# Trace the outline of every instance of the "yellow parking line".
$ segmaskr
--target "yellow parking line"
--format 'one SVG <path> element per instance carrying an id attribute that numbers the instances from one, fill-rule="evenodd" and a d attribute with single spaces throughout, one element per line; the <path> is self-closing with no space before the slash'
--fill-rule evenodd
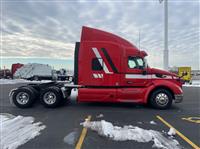
<path id="1" fill-rule="evenodd" d="M 180 137 L 189 144 L 195 149 L 200 149 L 200 147 L 195 144 L 191 141 L 185 136 L 171 125 L 167 122 L 161 117 L 157 115 L 156 117 L 167 126 L 170 128 L 173 128 Z"/>
<path id="2" fill-rule="evenodd" d="M 87 128 L 83 128 L 79 139 L 77 144 L 76 145 L 75 149 L 81 149 L 84 139 L 87 133 Z M 89 115 L 86 120 L 86 121 L 90 121 L 91 119 L 91 115 Z"/>
<path id="3" fill-rule="evenodd" d="M 200 124 L 200 117 L 189 117 L 187 118 L 182 118 L 182 120 L 184 120 L 195 123 Z"/>

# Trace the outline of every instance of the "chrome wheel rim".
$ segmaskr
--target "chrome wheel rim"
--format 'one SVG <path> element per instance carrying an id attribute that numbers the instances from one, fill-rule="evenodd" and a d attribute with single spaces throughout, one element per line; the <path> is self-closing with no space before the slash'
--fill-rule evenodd
<path id="1" fill-rule="evenodd" d="M 169 100 L 169 99 L 167 95 L 168 94 L 163 93 L 159 93 L 158 95 L 157 93 L 156 99 L 155 97 L 156 103 L 160 106 L 166 106 L 168 104 Z"/>
<path id="2" fill-rule="evenodd" d="M 55 103 L 56 101 L 56 97 L 55 93 L 51 92 L 46 92 L 44 95 L 44 101 L 45 103 L 50 105 Z"/>
<path id="3" fill-rule="evenodd" d="M 22 105 L 23 105 L 27 104 L 29 100 L 29 96 L 28 93 L 24 92 L 19 92 L 16 97 L 17 102 Z"/>

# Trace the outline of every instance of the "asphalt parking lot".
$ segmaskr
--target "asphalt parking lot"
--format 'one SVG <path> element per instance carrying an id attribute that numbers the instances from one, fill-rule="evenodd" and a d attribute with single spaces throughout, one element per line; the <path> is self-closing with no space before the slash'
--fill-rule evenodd
<path id="1" fill-rule="evenodd" d="M 73 99 L 71 103 L 55 109 L 48 109 L 36 103 L 34 107 L 27 109 L 20 109 L 9 103 L 8 94 L 11 89 L 23 84 L 4 84 L 0 86 L 0 99 L 1 103 L 0 105 L 1 113 L 7 113 L 15 115 L 29 116 L 33 116 L 37 121 L 41 121 L 46 127 L 40 135 L 18 148 L 21 149 L 66 149 L 75 148 L 79 139 L 82 134 L 83 127 L 79 124 L 84 121 L 86 117 L 91 116 L 91 121 L 100 120 L 105 120 L 111 122 L 115 125 L 120 126 L 129 125 L 138 126 L 142 128 L 156 130 L 162 132 L 168 132 L 169 128 L 166 123 L 170 124 L 182 134 L 182 138 L 178 133 L 175 138 L 183 148 L 187 149 L 194 148 L 193 143 L 198 148 L 200 145 L 200 123 L 192 118 L 195 117 L 200 118 L 200 88 L 190 87 L 184 87 L 184 101 L 179 104 L 174 104 L 170 110 L 156 110 L 142 105 L 128 104 L 92 103 L 77 103 Z M 133 141 L 113 141 L 104 137 L 99 136 L 97 133 L 87 129 L 87 133 L 83 140 L 81 148 L 84 149 L 132 149 L 146 149 L 152 148 L 152 142 L 146 143 L 140 143 Z M 70 132 L 74 132 L 75 141 L 73 144 L 69 144 L 64 141 L 64 139 Z M 157 123 L 154 125 L 150 124 L 150 120 Z M 99 113 L 104 117 L 98 118 Z M 164 122 L 158 118 L 161 117 L 164 121 Z"/>

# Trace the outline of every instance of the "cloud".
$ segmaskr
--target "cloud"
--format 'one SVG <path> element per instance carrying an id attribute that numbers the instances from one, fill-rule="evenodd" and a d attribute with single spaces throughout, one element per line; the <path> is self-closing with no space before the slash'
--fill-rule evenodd
<path id="1" fill-rule="evenodd" d="M 162 67 L 164 44 L 164 25 L 163 2 L 161 5 L 157 0 L 153 1 L 123 1 L 119 0 L 113 1 L 100 1 L 78 0 L 76 1 L 52 1 L 47 3 L 39 1 L 3 2 L 3 20 L 1 28 L 3 32 L 3 50 L 2 55 L 5 57 L 37 57 L 50 58 L 73 59 L 74 43 L 80 40 L 81 27 L 84 25 L 108 31 L 114 33 L 127 39 L 139 47 L 139 31 L 140 33 L 140 47 L 148 52 L 149 63 L 154 67 Z M 184 65 L 191 66 L 195 69 L 199 68 L 198 60 L 199 58 L 199 12 L 199 2 L 194 0 L 195 1 L 169 1 L 169 38 L 170 64 L 179 66 Z M 186 58 L 186 55 L 190 57 L 192 58 Z"/>
<path id="2" fill-rule="evenodd" d="M 38 57 L 43 58 L 41 57 L 58 58 L 62 58 L 69 59 L 73 58 L 74 47 L 74 43 L 65 43 L 60 41 L 48 40 L 44 38 L 38 38 L 28 35 L 20 33 L 16 33 L 14 34 L 9 34 L 5 35 L 2 41 L 3 45 L 2 47 L 3 49 L 3 57 L 31 57 Z"/>

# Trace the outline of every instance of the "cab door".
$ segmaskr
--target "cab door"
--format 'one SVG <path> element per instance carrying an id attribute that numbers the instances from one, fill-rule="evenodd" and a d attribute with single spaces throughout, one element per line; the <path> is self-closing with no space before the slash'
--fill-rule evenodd
<path id="1" fill-rule="evenodd" d="M 139 57 L 128 56 L 124 64 L 124 73 L 121 74 L 121 84 L 123 87 L 118 89 L 118 93 L 117 91 L 118 96 L 118 100 L 124 102 L 142 102 L 144 94 L 144 92 L 149 81 L 148 76 L 146 73 L 146 69 L 144 67 L 145 65 L 143 59 Z"/>
<path id="2" fill-rule="evenodd" d="M 129 87 L 141 87 L 146 86 L 146 85 L 148 81 L 148 76 L 146 72 L 146 69 L 144 68 L 145 64 L 144 63 L 143 58 L 138 57 L 128 56 L 127 59 L 127 64 L 125 64 L 125 72 L 124 76 L 122 76 L 121 80 L 123 85 Z"/>

